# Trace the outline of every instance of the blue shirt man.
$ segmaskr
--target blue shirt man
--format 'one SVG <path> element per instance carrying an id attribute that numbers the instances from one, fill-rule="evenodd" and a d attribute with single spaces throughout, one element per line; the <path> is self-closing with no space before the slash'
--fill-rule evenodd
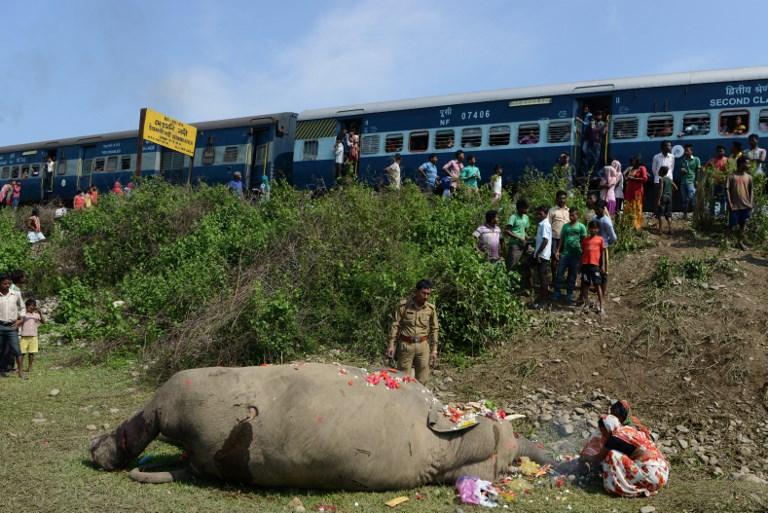
<path id="1" fill-rule="evenodd" d="M 426 185 L 430 188 L 434 188 L 437 177 L 438 171 L 437 166 L 438 158 L 436 154 L 430 154 L 428 161 L 424 163 L 418 167 L 419 172 L 422 176 L 426 182 Z"/>
<path id="2" fill-rule="evenodd" d="M 229 182 L 228 182 L 227 186 L 234 194 L 240 198 L 244 197 L 243 196 L 243 184 L 241 180 L 241 175 L 238 171 L 233 174 L 233 179 Z"/>
<path id="3" fill-rule="evenodd" d="M 602 200 L 598 200 L 594 207 L 595 213 L 593 220 L 597 220 L 600 224 L 600 236 L 604 239 L 606 247 L 609 247 L 618 240 L 610 217 L 606 212 L 606 203 Z"/>

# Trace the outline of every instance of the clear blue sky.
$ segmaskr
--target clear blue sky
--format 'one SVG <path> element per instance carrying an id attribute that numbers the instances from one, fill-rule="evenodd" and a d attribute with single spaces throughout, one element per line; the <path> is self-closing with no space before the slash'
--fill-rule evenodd
<path id="1" fill-rule="evenodd" d="M 149 106 L 189 122 L 440 94 L 637 75 L 766 64 L 765 42 L 768 2 L 755 0 L 732 3 L 711 0 L 685 1 L 476 0 L 358 0 L 350 1 L 184 0 L 50 1 L 30 0 L 4 3 L 4 26 L 0 35 L 0 146 L 135 128 L 140 107 Z"/>

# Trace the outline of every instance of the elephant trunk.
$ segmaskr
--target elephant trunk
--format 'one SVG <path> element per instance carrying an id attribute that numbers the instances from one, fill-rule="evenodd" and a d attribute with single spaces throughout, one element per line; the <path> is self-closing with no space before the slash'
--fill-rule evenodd
<path id="1" fill-rule="evenodd" d="M 129 475 L 133 480 L 144 483 L 157 484 L 169 483 L 175 481 L 189 480 L 191 476 L 189 470 L 185 468 L 171 471 L 164 471 L 150 472 L 142 471 L 138 468 L 134 468 Z"/>
<path id="2" fill-rule="evenodd" d="M 556 464 L 555 460 L 541 443 L 531 441 L 523 437 L 517 439 L 519 452 L 518 457 L 527 457 L 539 464 L 548 464 L 552 465 Z"/>

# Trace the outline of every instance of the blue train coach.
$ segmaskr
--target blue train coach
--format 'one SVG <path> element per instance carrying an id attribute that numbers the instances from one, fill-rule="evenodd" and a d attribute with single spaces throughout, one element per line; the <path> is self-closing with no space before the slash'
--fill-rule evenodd
<path id="1" fill-rule="evenodd" d="M 196 148 L 193 163 L 190 157 L 148 142 L 144 140 L 141 176 L 159 175 L 170 182 L 179 184 L 222 183 L 228 182 L 236 171 L 241 173 L 245 184 L 250 188 L 258 188 L 262 175 L 291 179 L 293 156 L 293 145 L 297 115 L 293 113 L 282 113 L 265 116 L 249 117 L 193 124 L 198 128 Z M 0 186 L 11 181 L 20 181 L 22 188 L 22 202 L 43 202 L 55 198 L 70 200 L 78 190 L 95 185 L 102 191 L 109 190 L 117 179 L 124 185 L 134 178 L 136 167 L 137 131 L 127 131 L 5 147 L 0 147 Z"/>
<path id="2" fill-rule="evenodd" d="M 587 104 L 592 112 L 602 111 L 608 124 L 599 161 L 618 158 L 625 166 L 632 156 L 639 154 L 648 167 L 662 140 L 670 140 L 673 145 L 694 144 L 696 153 L 703 158 L 711 157 L 717 144 L 728 145 L 736 139 L 745 146 L 749 132 L 768 137 L 768 66 L 671 74 L 462 94 L 304 111 L 299 115 L 294 153 L 294 183 L 298 186 L 310 187 L 319 182 L 332 184 L 334 179 L 334 142 L 343 129 L 354 130 L 360 135 L 360 156 L 357 168 L 358 178 L 374 184 L 383 180 L 383 170 L 397 153 L 401 154 L 402 178 L 417 179 L 416 169 L 432 153 L 437 153 L 442 166 L 460 149 L 476 156 L 484 179 L 488 180 L 495 164 L 503 166 L 506 180 L 518 179 L 527 166 L 549 172 L 560 153 L 569 153 L 574 164 L 582 163 L 579 115 Z"/>

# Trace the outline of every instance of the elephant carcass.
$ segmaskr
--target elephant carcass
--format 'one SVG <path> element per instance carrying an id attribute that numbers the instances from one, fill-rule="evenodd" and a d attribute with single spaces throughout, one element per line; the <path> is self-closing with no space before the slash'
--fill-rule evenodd
<path id="1" fill-rule="evenodd" d="M 190 472 L 198 476 L 267 487 L 285 487 L 360 490 L 402 489 L 433 483 L 452 483 L 459 475 L 471 474 L 492 481 L 520 456 L 528 456 L 541 463 L 551 463 L 543 448 L 514 433 L 509 423 L 479 417 L 476 424 L 460 428 L 438 413 L 444 407 L 427 388 L 397 372 L 369 373 L 363 369 L 321 364 L 295 364 L 237 368 L 202 368 L 178 372 L 163 385 L 144 409 L 123 423 L 114 432 L 94 439 L 91 446 L 92 461 L 105 470 L 124 468 L 159 434 L 181 443 L 187 452 Z M 148 482 L 172 480 L 172 474 L 162 474 L 154 478 L 138 471 L 134 476 Z"/>

